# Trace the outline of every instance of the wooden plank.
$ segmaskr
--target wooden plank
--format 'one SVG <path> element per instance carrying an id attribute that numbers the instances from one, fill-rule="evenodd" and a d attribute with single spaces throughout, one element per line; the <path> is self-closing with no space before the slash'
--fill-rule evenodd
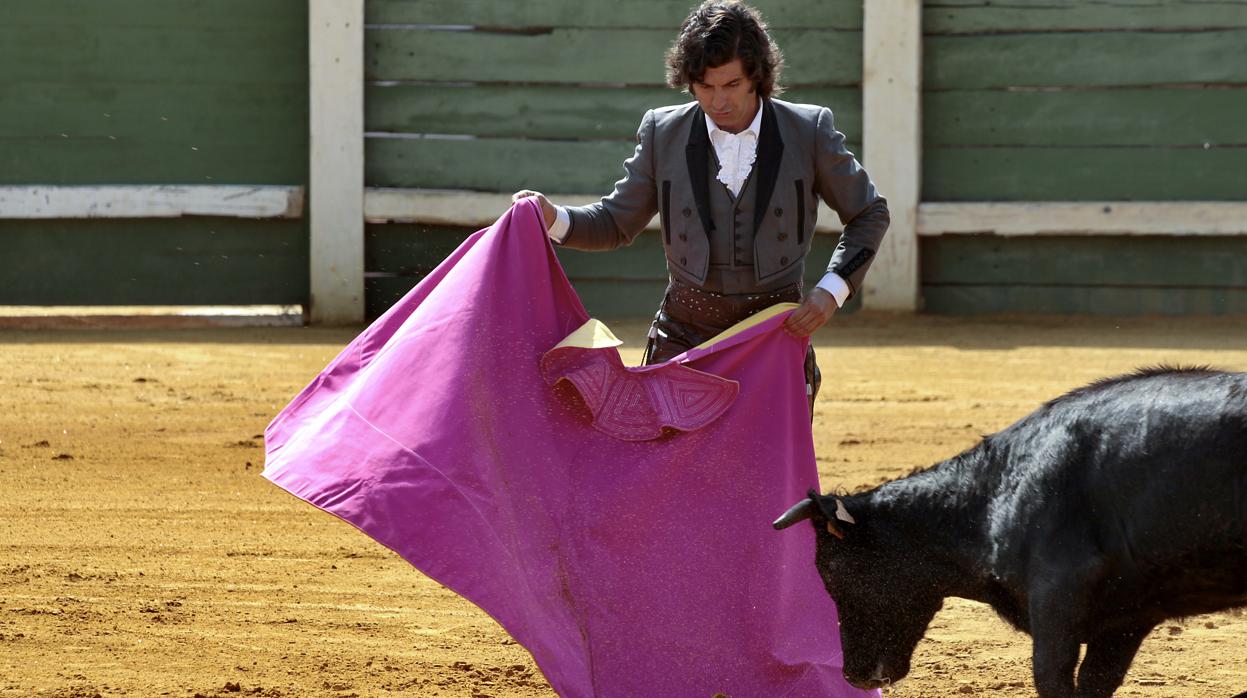
<path id="1" fill-rule="evenodd" d="M 863 294 L 866 307 L 886 310 L 915 311 L 919 302 L 918 290 L 917 209 L 920 198 L 921 161 L 923 146 L 921 133 L 922 115 L 922 72 L 921 0 L 870 0 L 865 9 L 863 108 L 864 138 L 870 154 L 864 163 L 872 179 L 887 196 L 891 221 L 888 233 L 883 240 Z"/>
<path id="2" fill-rule="evenodd" d="M 1016 238 L 986 235 L 926 238 L 922 242 L 922 284 L 1055 286 L 1090 286 L 1192 288 L 1247 288 L 1247 237 L 1133 236 L 1098 236 L 1094 237 L 1052 236 Z"/>
<path id="3" fill-rule="evenodd" d="M 1247 145 L 1247 89 L 1153 89 L 1131 89 L 1011 92 L 988 90 L 957 90 L 925 93 L 923 105 L 923 132 L 926 146 L 998 145 L 1112 146 Z"/>
<path id="4" fill-rule="evenodd" d="M 247 142 L 243 140 L 201 148 L 195 138 L 188 137 L 183 141 L 168 142 L 140 139 L 120 139 L 116 140 L 71 137 L 52 141 L 45 139 L 18 139 L 6 141 L 0 151 L 0 185 L 27 185 L 33 182 L 58 185 L 240 184 L 247 185 L 287 185 L 294 181 L 302 181 L 306 175 L 306 153 L 299 153 L 288 147 L 267 149 L 272 144 Z"/>
<path id="5" fill-rule="evenodd" d="M 924 32 L 930 35 L 1052 31 L 1122 30 L 1127 29 L 1148 31 L 1181 29 L 1196 30 L 1211 28 L 1247 28 L 1247 0 L 1220 0 L 1216 2 L 1192 2 L 1188 0 L 1116 0 L 1092 3 L 1085 0 L 1045 0 L 1041 3 L 1015 0 L 927 0 L 924 15 Z"/>
<path id="6" fill-rule="evenodd" d="M 960 148 L 929 148 L 924 152 L 923 197 L 926 201 L 1234 201 L 1242 201 L 1247 190 L 1247 148 L 1056 148 L 968 147 Z"/>
<path id="7" fill-rule="evenodd" d="M 1203 235 L 1212 236 L 1247 235 L 1247 202 L 1217 202 L 1207 201 L 1174 203 L 1104 201 L 1088 203 L 1054 202 L 1020 203 L 973 202 L 969 203 L 924 203 L 919 206 L 918 234 L 931 236 L 961 233 L 1013 236 L 1056 234 L 1067 235 Z"/>
<path id="8" fill-rule="evenodd" d="M 289 149 L 305 157 L 307 144 L 306 113 L 306 84 L 265 85 L 242 84 L 54 83 L 4 83 L 0 76 L 0 139 L 37 137 L 56 141 L 63 138 L 136 139 L 177 144 L 189 142 L 204 148 L 237 141 L 279 150 Z"/>
<path id="9" fill-rule="evenodd" d="M 1247 84 L 1247 29 L 1190 32 L 1082 32 L 1039 34 L 950 36 L 929 36 L 925 40 L 924 87 L 929 90 L 1039 86 L 1138 86 L 1221 83 Z"/>
<path id="10" fill-rule="evenodd" d="M 673 39 L 671 30 L 623 29 L 559 29 L 537 34 L 477 31 L 414 29 L 369 29 L 366 34 L 366 76 L 371 81 L 439 81 L 622 84 L 660 86 L 665 83 L 664 53 Z M 783 83 L 792 86 L 853 86 L 861 83 L 861 32 L 795 29 L 774 32 L 774 37 L 787 59 Z"/>
<path id="11" fill-rule="evenodd" d="M 0 25 L 19 27 L 60 27 L 65 26 L 89 28 L 121 26 L 141 27 L 149 29 L 173 29 L 187 27 L 235 28 L 242 26 L 261 26 L 279 30 L 289 30 L 291 24 L 301 28 L 306 26 L 307 3 L 284 0 L 160 0 L 110 0 L 106 4 L 94 0 L 40 0 L 33 2 L 0 4 Z"/>
<path id="12" fill-rule="evenodd" d="M 156 186 L 68 187 L 33 186 L 29 187 L 0 187 L 0 219 L 121 218 L 167 218 L 187 216 L 207 216 L 249 218 L 301 218 L 304 206 L 304 188 L 299 186 Z"/>
<path id="13" fill-rule="evenodd" d="M 477 227 L 465 227 L 398 224 L 394 225 L 370 224 L 365 227 L 365 260 L 366 278 L 370 279 L 391 276 L 423 277 L 433 270 L 471 234 L 476 231 Z"/>
<path id="14" fill-rule="evenodd" d="M 422 276 L 432 271 L 476 229 L 471 227 L 408 225 L 368 225 L 367 230 L 367 270 L 371 275 L 384 274 Z M 661 241 L 657 234 L 646 233 L 639 236 L 632 245 L 608 252 L 593 252 L 556 248 L 556 253 L 568 276 L 574 283 L 583 280 L 666 281 L 667 275 Z M 835 235 L 817 238 L 810 257 L 812 266 L 806 271 L 814 284 L 820 278 L 839 239 Z"/>
<path id="15" fill-rule="evenodd" d="M 495 0 L 370 0 L 367 4 L 367 22 L 373 24 L 470 25 L 519 29 L 573 26 L 607 28 L 646 28 L 665 29 L 674 34 L 689 12 L 689 3 L 666 0 L 630 0 L 624 10 L 617 4 L 576 0 L 539 0 L 524 2 L 499 2 Z M 758 9 L 770 28 L 826 28 L 857 29 L 862 26 L 862 2 L 853 0 L 804 1 L 756 0 L 750 4 Z"/>
<path id="16" fill-rule="evenodd" d="M 310 203 L 310 321 L 315 324 L 346 324 L 362 322 L 365 316 L 363 208 L 364 190 L 364 135 L 363 34 L 364 0 L 311 0 L 309 24 L 310 42 L 309 64 L 310 142 L 310 188 L 315 194 Z"/>
<path id="17" fill-rule="evenodd" d="M 271 26 L 239 24 L 224 26 L 198 26 L 190 16 L 183 25 L 165 27 L 157 31 L 150 27 L 105 24 L 81 26 L 70 23 L 27 26 L 0 22 L 0 65 L 6 66 L 1 81 L 8 83 L 25 82 L 91 84 L 142 83 L 199 84 L 306 84 L 305 61 L 307 47 L 306 14 L 292 9 L 288 26 L 278 30 Z"/>
<path id="18" fill-rule="evenodd" d="M 419 138 L 411 139 L 367 138 L 366 143 L 366 182 L 369 187 L 452 189 L 508 193 L 527 188 L 545 192 L 600 191 L 603 195 L 612 191 L 614 182 L 625 174 L 622 162 L 633 154 L 635 143 L 620 141 L 550 141 L 515 139 L 474 139 L 468 140 Z M 855 144 L 849 144 L 855 153 L 861 151 Z"/>
<path id="19" fill-rule="evenodd" d="M 0 305 L 194 305 L 305 304 L 307 300 L 307 233 L 304 221 L 261 221 L 194 218 L 176 220 L 106 220 L 0 221 L 0 279 Z"/>
<path id="20" fill-rule="evenodd" d="M 1201 288 L 1153 288 L 1086 286 L 1069 287 L 990 285 L 956 286 L 924 285 L 922 289 L 926 313 L 963 315 L 1011 313 L 1068 314 L 1114 316 L 1168 315 L 1173 316 L 1206 315 L 1239 315 L 1247 313 L 1247 289 Z"/>
<path id="21" fill-rule="evenodd" d="M 390 139 L 368 138 L 366 142 L 366 182 L 369 187 L 410 187 L 512 192 L 525 188 L 547 191 L 610 190 L 614 181 L 623 175 L 622 162 L 633 153 L 634 144 L 621 141 L 546 141 L 515 139 L 448 140 L 444 139 Z"/>
<path id="22" fill-rule="evenodd" d="M 366 127 L 368 131 L 402 133 L 467 134 L 480 136 L 579 139 L 634 139 L 642 115 L 650 108 L 692 101 L 687 94 L 666 88 L 620 88 L 565 86 L 508 86 L 371 84 L 366 91 Z M 855 142 L 861 138 L 861 99 L 859 90 L 848 88 L 803 88 L 784 93 L 782 100 L 828 106 L 835 112 L 837 127 Z"/>
<path id="23" fill-rule="evenodd" d="M 470 226 L 475 229 L 489 226 L 512 205 L 510 192 L 495 193 L 443 190 L 369 188 L 365 194 L 364 217 L 368 223 L 418 223 L 428 225 Z M 820 201 L 818 219 L 815 230 L 820 233 L 834 232 L 838 234 L 842 229 L 838 217 L 825 203 Z M 564 194 L 548 192 L 547 196 L 558 205 L 587 205 L 599 201 L 604 194 Z M 659 230 L 658 216 L 648 224 L 648 229 Z"/>

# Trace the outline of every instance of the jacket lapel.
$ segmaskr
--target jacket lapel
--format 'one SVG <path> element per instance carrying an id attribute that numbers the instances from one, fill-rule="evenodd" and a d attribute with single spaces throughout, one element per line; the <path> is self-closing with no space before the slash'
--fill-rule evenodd
<path id="1" fill-rule="evenodd" d="M 774 190 L 779 171 L 783 150 L 783 143 L 780 135 L 771 99 L 763 99 L 763 112 L 757 148 L 756 166 L 758 188 L 753 221 L 755 233 L 760 227 L 764 216 L 768 208 L 770 199 Z"/>
<path id="2" fill-rule="evenodd" d="M 709 154 L 710 142 L 703 110 L 696 106 L 694 110 L 690 132 L 686 148 L 686 158 L 691 188 L 702 223 L 707 236 L 714 230 L 709 201 Z"/>

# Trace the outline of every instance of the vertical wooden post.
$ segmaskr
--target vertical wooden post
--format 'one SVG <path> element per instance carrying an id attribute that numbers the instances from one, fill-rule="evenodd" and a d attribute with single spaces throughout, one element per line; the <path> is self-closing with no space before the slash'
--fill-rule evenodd
<path id="1" fill-rule="evenodd" d="M 922 0 L 864 0 L 863 73 L 863 146 L 866 168 L 889 203 L 891 225 L 868 277 L 863 301 L 866 307 L 873 309 L 913 311 L 920 307 L 917 224 L 921 176 L 921 148 Z"/>
<path id="2" fill-rule="evenodd" d="M 310 321 L 317 324 L 350 324 L 364 321 L 364 216 L 363 122 L 364 0 L 309 0 L 310 184 Z"/>

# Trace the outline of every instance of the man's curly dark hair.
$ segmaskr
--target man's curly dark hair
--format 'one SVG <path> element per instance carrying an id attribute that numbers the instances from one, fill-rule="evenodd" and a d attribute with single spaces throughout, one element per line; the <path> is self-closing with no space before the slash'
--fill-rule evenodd
<path id="1" fill-rule="evenodd" d="M 707 69 L 722 66 L 737 58 L 741 59 L 744 71 L 762 98 L 783 92 L 778 80 L 783 63 L 782 53 L 768 35 L 765 23 L 757 10 L 736 0 L 707 0 L 691 12 L 681 26 L 680 34 L 666 54 L 668 85 L 692 93 L 693 84 L 703 79 Z"/>

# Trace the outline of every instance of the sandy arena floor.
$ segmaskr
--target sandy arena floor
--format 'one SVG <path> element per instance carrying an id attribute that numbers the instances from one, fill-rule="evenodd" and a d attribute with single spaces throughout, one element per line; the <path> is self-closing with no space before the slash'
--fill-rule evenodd
<path id="1" fill-rule="evenodd" d="M 551 696 L 527 654 L 484 615 L 355 530 L 261 480 L 263 428 L 275 413 L 353 336 L 352 330 L 285 329 L 0 332 L 0 696 L 377 696 Z M 816 337 L 825 378 L 815 425 L 823 489 L 871 485 L 950 456 L 1026 413 L 1043 400 L 1096 378 L 1155 363 L 1209 364 L 1247 371 L 1247 324 L 1241 320 L 971 320 L 858 316 L 837 319 Z M 1028 638 L 1012 631 L 980 604 L 951 599 L 919 646 L 912 675 L 889 692 L 896 697 L 1032 696 Z M 1247 688 L 1247 613 L 1224 613 L 1164 624 L 1147 640 L 1118 696 L 1227 698 Z M 638 361 L 641 323 L 616 324 L 628 344 L 625 359 Z"/>

